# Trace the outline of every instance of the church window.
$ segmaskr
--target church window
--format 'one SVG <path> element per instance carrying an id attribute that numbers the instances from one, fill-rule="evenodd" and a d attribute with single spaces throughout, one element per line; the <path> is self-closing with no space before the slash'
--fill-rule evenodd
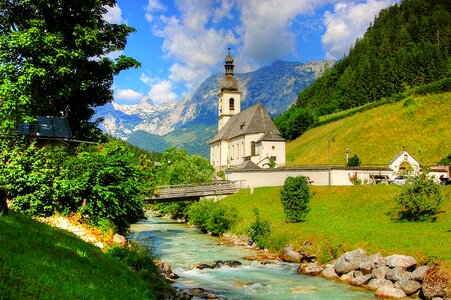
<path id="1" fill-rule="evenodd" d="M 276 159 L 276 156 L 271 156 L 271 161 L 272 159 L 275 163 Z"/>
<path id="2" fill-rule="evenodd" d="M 251 142 L 251 156 L 255 156 L 256 155 L 255 142 L 253 142 L 255 141 Z"/>
<path id="3" fill-rule="evenodd" d="M 229 108 L 230 110 L 234 110 L 234 105 L 235 107 L 234 102 L 234 98 L 230 98 L 229 103 Z"/>
<path id="4" fill-rule="evenodd" d="M 273 144 L 272 149 L 273 150 L 275 150 L 275 146 Z"/>

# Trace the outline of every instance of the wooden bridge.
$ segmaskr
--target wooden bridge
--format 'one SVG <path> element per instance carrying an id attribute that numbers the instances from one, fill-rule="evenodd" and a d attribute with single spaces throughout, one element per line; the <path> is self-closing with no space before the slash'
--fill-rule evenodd
<path id="1" fill-rule="evenodd" d="M 235 193 L 244 188 L 243 181 L 216 181 L 218 182 L 213 182 L 198 184 L 167 185 L 163 186 L 158 186 L 153 197 L 149 199 L 146 199 L 146 202 L 152 203 L 182 201 L 198 201 L 201 197 L 216 196 L 229 195 Z"/>

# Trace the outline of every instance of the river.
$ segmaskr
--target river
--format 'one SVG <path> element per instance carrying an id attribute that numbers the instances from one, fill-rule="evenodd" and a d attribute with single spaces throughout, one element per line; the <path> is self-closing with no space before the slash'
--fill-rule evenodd
<path id="1" fill-rule="evenodd" d="M 297 264 L 279 262 L 270 264 L 263 264 L 257 261 L 248 261 L 242 257 L 257 255 L 254 250 L 221 243 L 219 238 L 200 233 L 194 228 L 185 224 L 148 215 L 148 219 L 132 225 L 130 237 L 143 244 L 150 246 L 154 254 L 162 261 L 170 265 L 174 273 L 180 276 L 174 286 L 181 289 L 194 288 L 201 288 L 224 299 L 304 299 L 308 300 L 313 299 L 376 299 L 371 292 L 324 278 L 296 274 Z M 206 269 L 200 270 L 192 267 L 200 263 L 212 264 L 219 260 L 239 260 L 243 265 L 234 268 L 224 267 L 217 269 Z"/>

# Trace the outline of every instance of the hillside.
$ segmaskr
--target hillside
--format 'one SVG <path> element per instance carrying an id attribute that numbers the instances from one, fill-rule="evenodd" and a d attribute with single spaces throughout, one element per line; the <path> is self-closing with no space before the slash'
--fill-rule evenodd
<path id="1" fill-rule="evenodd" d="M 282 205 L 280 201 L 280 187 L 256 188 L 252 194 L 247 190 L 243 190 L 222 200 L 225 205 L 237 208 L 238 214 L 237 222 L 231 230 L 237 235 L 246 234 L 255 217 L 253 212 L 254 208 L 258 208 L 261 218 L 271 222 L 271 234 L 268 241 L 269 246 L 272 250 L 281 251 L 286 245 L 291 243 L 295 247 L 302 247 L 307 239 L 313 244 L 309 250 L 317 255 L 320 262 L 324 263 L 336 258 L 346 251 L 363 248 L 370 253 L 380 252 L 384 255 L 399 254 L 412 255 L 421 263 L 432 263 L 440 261 L 444 264 L 446 270 L 451 274 L 451 258 L 449 250 L 449 229 L 451 225 L 451 186 L 444 187 L 444 192 L 446 199 L 436 222 L 400 222 L 395 219 L 396 204 L 393 198 L 400 192 L 400 187 L 391 185 L 367 185 L 363 186 L 338 187 L 312 186 L 311 190 L 315 193 L 309 204 L 310 210 L 305 222 L 297 223 L 285 223 L 285 217 Z"/>
<path id="2" fill-rule="evenodd" d="M 330 144 L 331 164 L 338 165 L 345 165 L 345 151 L 348 146 L 352 155 L 357 154 L 360 158 L 363 165 L 377 165 L 388 166 L 388 162 L 405 147 L 421 164 L 432 164 L 437 162 L 449 155 L 451 151 L 451 128 L 449 120 L 451 113 L 451 92 L 424 96 L 411 96 L 405 100 L 396 103 L 383 105 L 367 111 L 361 112 L 341 120 L 308 130 L 302 136 L 287 144 L 286 149 L 288 166 L 295 166 L 328 163 L 328 139 L 332 137 L 336 140 Z"/>
<path id="3" fill-rule="evenodd" d="M 164 285 L 158 286 L 162 282 L 157 280 L 157 275 L 150 281 L 143 280 L 137 272 L 133 272 L 123 263 L 109 255 L 105 255 L 100 249 L 91 244 L 85 242 L 71 233 L 33 220 L 21 214 L 10 211 L 9 215 L 0 215 L 0 269 L 0 299 L 156 299 L 160 290 L 164 289 Z"/>

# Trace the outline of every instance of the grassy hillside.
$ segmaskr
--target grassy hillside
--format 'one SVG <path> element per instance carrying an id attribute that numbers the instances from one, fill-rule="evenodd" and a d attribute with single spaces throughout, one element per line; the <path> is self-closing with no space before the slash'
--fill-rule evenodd
<path id="1" fill-rule="evenodd" d="M 156 287 L 140 278 L 137 273 L 130 271 L 127 266 L 115 259 L 102 253 L 100 249 L 79 239 L 75 235 L 33 220 L 18 213 L 11 212 L 8 216 L 0 216 L 0 299 L 157 299 L 154 291 Z"/>
<path id="2" fill-rule="evenodd" d="M 430 164 L 438 162 L 451 152 L 451 125 L 449 116 L 451 115 L 451 92 L 424 96 L 412 96 L 398 103 L 383 105 L 373 109 L 356 114 L 344 119 L 309 130 L 297 139 L 287 144 L 287 165 L 292 166 L 319 164 L 328 164 L 328 139 L 334 137 L 335 141 L 330 144 L 331 163 L 337 165 L 345 165 L 345 150 L 348 146 L 352 155 L 357 154 L 364 165 L 379 165 L 388 166 L 389 161 L 405 147 L 421 164 Z"/>
<path id="3" fill-rule="evenodd" d="M 245 234 L 254 219 L 253 209 L 258 208 L 262 219 L 270 220 L 271 228 L 270 245 L 273 250 L 281 250 L 288 242 L 301 247 L 306 239 L 313 243 L 312 251 L 319 256 L 320 261 L 325 262 L 346 251 L 352 250 L 361 247 L 372 253 L 380 252 L 385 255 L 394 254 L 407 254 L 413 256 L 422 263 L 431 260 L 445 263 L 447 270 L 451 272 L 451 253 L 448 248 L 451 243 L 450 229 L 451 225 L 451 187 L 446 186 L 443 191 L 447 198 L 444 204 L 436 222 L 415 223 L 397 221 L 394 215 L 396 203 L 393 199 L 400 191 L 400 186 L 374 185 L 339 187 L 323 187 L 311 186 L 312 190 L 315 194 L 310 203 L 311 210 L 304 223 L 289 224 L 285 223 L 283 207 L 280 201 L 280 187 L 263 188 L 255 189 L 253 194 L 249 194 L 249 190 L 243 190 L 220 201 L 230 207 L 236 207 L 239 213 L 238 222 L 231 230 L 237 234 Z"/>

